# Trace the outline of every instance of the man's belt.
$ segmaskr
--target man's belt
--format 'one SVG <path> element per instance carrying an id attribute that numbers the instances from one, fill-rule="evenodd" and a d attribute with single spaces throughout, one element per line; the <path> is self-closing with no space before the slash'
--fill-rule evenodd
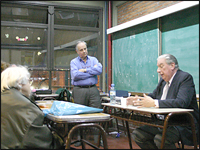
<path id="1" fill-rule="evenodd" d="M 93 85 L 89 85 L 81 86 L 75 85 L 75 87 L 85 88 L 89 88 L 95 86 L 95 84 Z"/>

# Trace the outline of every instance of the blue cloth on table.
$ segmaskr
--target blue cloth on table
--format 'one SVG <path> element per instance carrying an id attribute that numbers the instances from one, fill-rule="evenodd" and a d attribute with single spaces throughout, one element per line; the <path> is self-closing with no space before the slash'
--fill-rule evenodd
<path id="1" fill-rule="evenodd" d="M 49 109 L 44 109 L 43 112 L 45 116 L 50 113 L 51 114 L 55 115 L 55 116 L 72 115 L 80 114 L 95 113 L 101 112 L 104 110 L 102 109 L 96 108 L 87 106 L 74 103 L 70 102 L 62 101 L 54 101 L 51 108 Z"/>

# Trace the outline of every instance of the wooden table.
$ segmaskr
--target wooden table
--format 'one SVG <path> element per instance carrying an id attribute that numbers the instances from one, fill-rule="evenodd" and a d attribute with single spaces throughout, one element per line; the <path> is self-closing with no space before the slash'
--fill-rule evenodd
<path id="1" fill-rule="evenodd" d="M 191 126 L 193 137 L 194 149 L 197 149 L 197 141 L 195 132 L 195 128 L 194 119 L 191 113 L 189 113 L 193 111 L 193 109 L 171 108 L 138 108 L 134 106 L 128 106 L 116 105 L 118 104 L 113 105 L 109 103 L 102 103 L 103 107 L 103 111 L 104 113 L 108 113 L 114 118 L 118 119 L 123 120 L 126 122 L 126 126 L 129 142 L 130 148 L 132 149 L 131 137 L 130 135 L 129 126 L 128 122 L 132 122 L 137 123 L 144 125 L 147 125 L 156 127 L 163 128 L 162 138 L 161 145 L 161 149 L 163 149 L 166 134 L 166 130 L 168 126 Z M 161 114 L 166 116 L 164 120 L 157 119 L 156 114 Z M 180 119 L 184 117 L 184 119 Z M 111 110 L 115 109 L 114 110 L 114 111 Z M 115 110 L 118 109 L 118 111 Z"/>

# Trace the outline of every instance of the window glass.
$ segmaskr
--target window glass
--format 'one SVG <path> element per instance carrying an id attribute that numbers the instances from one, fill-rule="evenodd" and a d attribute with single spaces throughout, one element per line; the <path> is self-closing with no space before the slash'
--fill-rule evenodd
<path id="1" fill-rule="evenodd" d="M 72 90 L 73 86 L 72 88 L 71 81 L 70 71 L 68 68 L 67 70 L 61 71 L 52 71 L 52 92 L 54 92 L 54 93 L 60 88 L 67 88 L 68 90 Z"/>
<path id="2" fill-rule="evenodd" d="M 44 2 L 38 2 L 30 1 L 30 5 L 28 1 L 11 2 L 2 2 L 1 5 L 1 60 L 2 60 L 11 64 L 27 65 L 31 71 L 31 77 L 33 80 L 32 89 L 40 89 L 51 88 L 54 92 L 59 88 L 67 87 L 68 88 L 72 88 L 71 84 L 70 69 L 70 61 L 78 55 L 75 50 L 76 42 L 80 40 L 86 41 L 88 49 L 88 55 L 97 57 L 101 62 L 103 60 L 98 57 L 102 57 L 102 51 L 98 49 L 101 46 L 100 41 L 101 38 L 99 24 L 99 9 L 89 9 L 71 6 L 54 6 Z M 47 12 L 51 10 L 51 15 Z"/>
<path id="3" fill-rule="evenodd" d="M 1 21 L 12 21 L 21 22 L 38 23 L 42 23 L 47 24 L 47 9 L 41 8 L 29 8 L 21 7 L 20 5 L 14 4 L 16 5 L 8 6 L 2 6 L 1 9 Z"/>
<path id="4" fill-rule="evenodd" d="M 32 81 L 31 89 L 49 89 L 49 71 L 38 71 L 32 70 L 34 71 L 28 71 L 31 73 L 31 77 L 30 78 L 33 82 Z"/>
<path id="5" fill-rule="evenodd" d="M 47 51 L 46 53 L 47 47 L 47 29 L 32 28 L 14 27 L 5 26 L 1 26 L 1 59 L 5 61 L 5 62 L 17 64 L 26 65 L 29 67 L 37 68 L 46 67 L 47 65 Z"/>
<path id="6" fill-rule="evenodd" d="M 98 28 L 99 26 L 99 21 L 98 12 L 89 12 L 73 10 L 55 10 L 55 16 L 54 21 L 55 19 L 55 24 L 62 25 L 79 26 L 89 27 L 93 27 Z"/>
<path id="7" fill-rule="evenodd" d="M 97 32 L 76 31 L 62 30 L 55 30 L 54 35 L 54 67 L 58 69 L 69 69 L 70 67 L 70 61 L 74 58 L 78 56 L 78 55 L 75 50 L 75 48 L 77 41 L 82 40 L 80 41 L 85 41 L 87 44 L 88 51 L 88 55 L 95 56 L 96 58 L 97 52 L 97 40 L 98 36 L 99 36 Z"/>

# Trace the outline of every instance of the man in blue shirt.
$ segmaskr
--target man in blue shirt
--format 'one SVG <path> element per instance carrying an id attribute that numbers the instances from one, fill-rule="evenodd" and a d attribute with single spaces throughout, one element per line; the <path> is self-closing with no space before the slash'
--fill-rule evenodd
<path id="1" fill-rule="evenodd" d="M 100 75 L 102 72 L 102 65 L 96 58 L 92 56 L 88 56 L 87 46 L 86 42 L 82 41 L 78 41 L 76 47 L 76 51 L 79 56 L 70 61 L 71 77 L 71 84 L 74 85 L 72 93 L 72 97 L 74 98 L 74 103 L 76 103 L 88 106 L 97 108 L 101 108 L 100 94 L 98 89 L 97 89 L 96 85 L 98 81 L 97 75 Z M 97 143 L 98 136 L 97 133 L 94 137 L 95 143 Z M 75 144 L 75 146 L 79 146 L 82 144 L 79 142 Z M 80 136 L 77 137 L 80 138 Z"/>
<path id="2" fill-rule="evenodd" d="M 100 75 L 102 72 L 102 65 L 96 58 L 92 56 L 88 56 L 87 46 L 86 42 L 82 41 L 78 41 L 76 47 L 76 51 L 79 56 L 70 61 L 71 75 L 71 84 L 75 86 L 74 87 L 72 93 L 73 99 L 74 97 L 74 102 L 80 104 L 92 107 L 99 108 L 101 107 L 100 96 L 99 90 L 97 89 L 96 85 L 98 81 L 97 75 Z"/>

